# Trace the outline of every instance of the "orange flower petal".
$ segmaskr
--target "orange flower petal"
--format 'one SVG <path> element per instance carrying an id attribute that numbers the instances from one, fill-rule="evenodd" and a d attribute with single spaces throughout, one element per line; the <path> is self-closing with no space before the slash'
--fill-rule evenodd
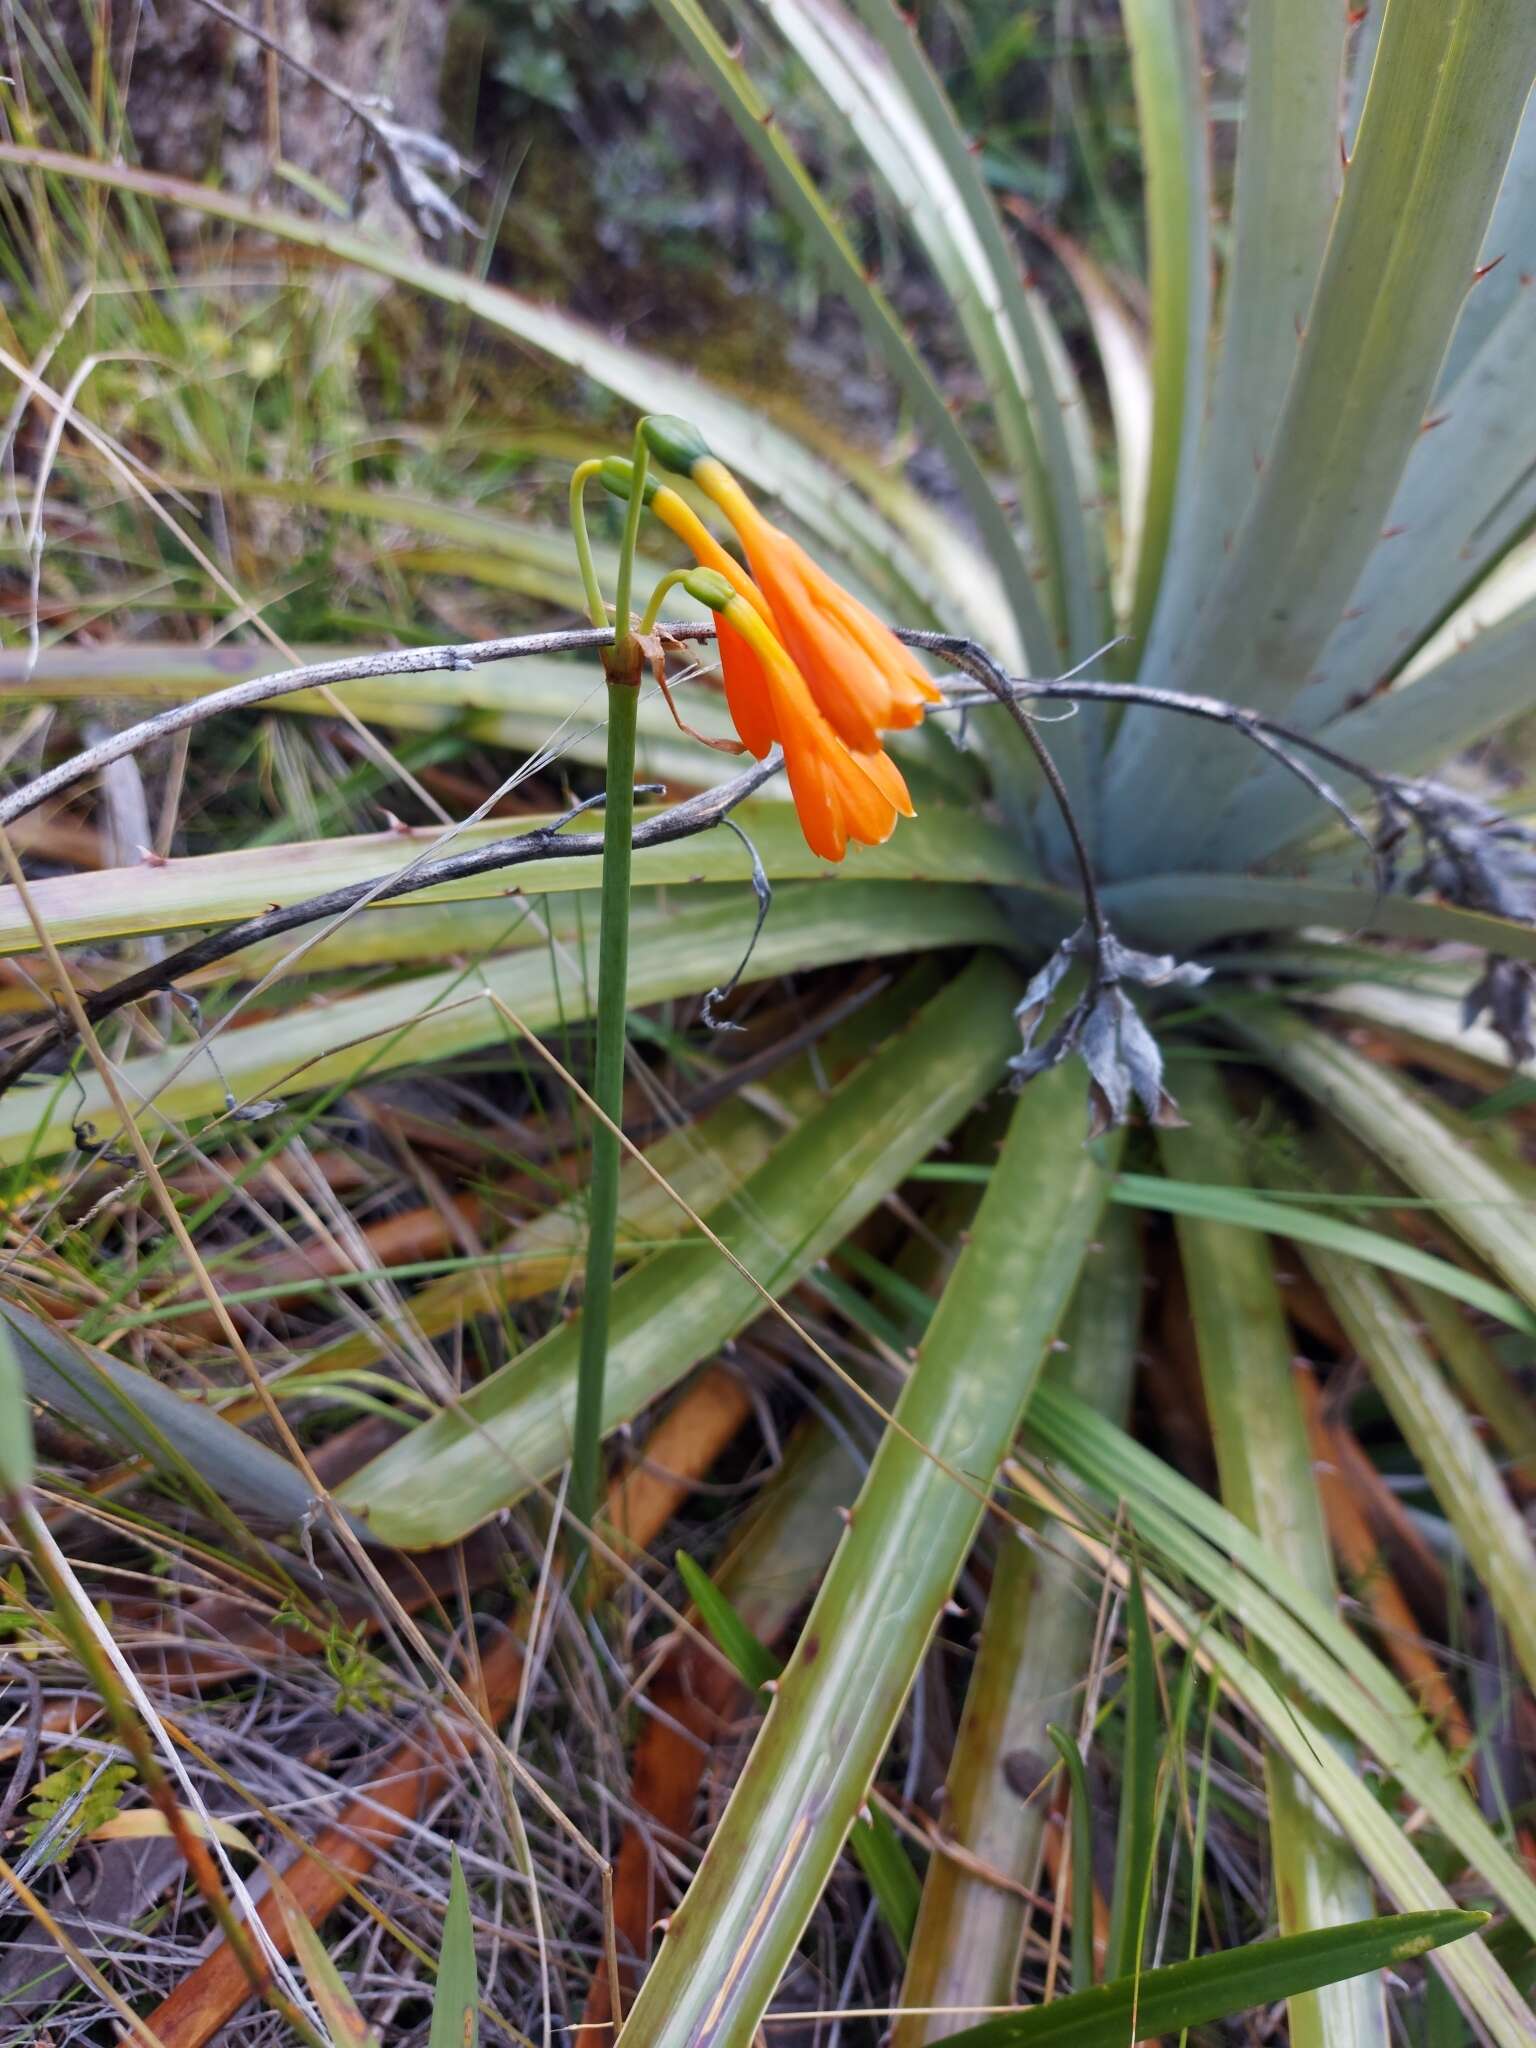
<path id="1" fill-rule="evenodd" d="M 843 860 L 849 835 L 830 754 L 802 743 L 804 734 L 796 733 L 785 740 L 785 769 L 801 828 L 810 849 L 820 858 L 834 863 Z"/>
<path id="2" fill-rule="evenodd" d="M 890 679 L 897 694 L 908 701 L 924 704 L 942 701 L 942 692 L 915 656 L 878 617 L 816 564 L 813 559 L 805 555 L 803 573 L 824 607 L 832 613 Z"/>
<path id="3" fill-rule="evenodd" d="M 778 636 L 808 684 L 812 696 L 837 733 L 849 746 L 862 753 L 879 749 L 881 726 L 891 724 L 892 694 L 886 680 L 813 601 L 800 575 L 788 537 L 776 533 L 770 542 L 748 542 L 749 559 L 771 607 Z"/>
<path id="4" fill-rule="evenodd" d="M 721 463 L 711 458 L 695 465 L 694 478 L 730 519 L 746 549 L 753 575 L 767 600 L 777 635 L 804 677 L 815 700 L 845 744 L 858 755 L 878 752 L 881 729 L 914 725 L 940 694 L 915 658 L 874 615 L 814 562 L 800 545 L 764 517 Z"/>
<path id="5" fill-rule="evenodd" d="M 837 754 L 834 758 L 833 769 L 842 802 L 845 826 L 849 837 L 863 845 L 883 844 L 894 832 L 897 819 L 897 807 L 881 790 L 860 761 L 837 742 Z"/>
<path id="6" fill-rule="evenodd" d="M 747 640 L 723 618 L 717 618 L 719 655 L 728 711 L 738 736 L 757 759 L 762 760 L 779 738 L 771 684 L 759 655 Z"/>
<path id="7" fill-rule="evenodd" d="M 842 860 L 849 838 L 865 844 L 881 844 L 895 828 L 899 799 L 910 808 L 899 772 L 878 753 L 857 761 L 836 735 L 786 650 L 762 627 L 738 605 L 737 622 L 771 700 L 772 717 L 783 746 L 790 789 L 808 846 L 824 860 Z M 738 630 L 730 619 L 720 619 L 723 635 Z"/>
<path id="8" fill-rule="evenodd" d="M 852 758 L 896 813 L 909 818 L 916 815 L 905 780 L 895 762 L 882 750 L 871 754 L 853 754 Z"/>

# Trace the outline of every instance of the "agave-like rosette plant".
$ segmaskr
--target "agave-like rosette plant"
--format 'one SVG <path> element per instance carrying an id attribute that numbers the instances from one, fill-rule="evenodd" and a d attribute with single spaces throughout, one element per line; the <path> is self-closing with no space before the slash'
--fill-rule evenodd
<path id="1" fill-rule="evenodd" d="M 720 988 L 738 967 L 754 920 L 753 862 L 775 891 L 746 980 L 860 959 L 904 962 L 868 1018 L 847 1020 L 826 1071 L 798 1077 L 786 1129 L 721 1112 L 624 1165 L 622 1272 L 613 1292 L 602 1427 L 639 1419 L 787 1299 L 900 1187 L 935 1171 L 983 1191 L 765 1719 L 623 2026 L 630 2048 L 748 2048 L 848 1840 L 977 1535 L 1027 1515 L 1055 1532 L 1042 1568 L 997 1567 L 968 1716 L 949 1773 L 969 1866 L 933 1853 L 908 1957 L 902 2048 L 940 2037 L 1014 1983 L 1022 1922 L 978 1877 L 1017 1756 L 1078 1713 L 1094 1650 L 1082 1590 L 1097 1574 L 1208 1676 L 1261 1739 L 1275 1921 L 1287 1936 L 1454 1902 L 1462 1871 L 1517 1936 L 1455 1942 L 1435 1959 L 1479 2039 L 1529 2045 L 1529 2009 L 1504 1965 L 1536 1941 L 1536 1880 L 1404 1678 L 1346 1622 L 1294 1357 L 1298 1320 L 1361 1366 L 1410 1446 L 1525 1686 L 1536 1685 L 1536 1554 L 1501 1467 L 1532 1457 L 1536 1424 L 1494 1345 L 1536 1332 L 1536 1272 L 1525 1173 L 1438 1081 L 1490 1098 L 1531 1055 L 1532 846 L 1459 757 L 1530 709 L 1536 661 L 1536 417 L 1527 389 L 1536 329 L 1536 14 L 1524 0 L 1388 0 L 1367 10 L 1252 0 L 1230 219 L 1216 224 L 1199 33 L 1187 0 L 1127 0 L 1124 13 L 1146 164 L 1147 332 L 1112 275 L 1063 247 L 1102 375 L 1082 375 L 909 21 L 891 0 L 779 0 L 762 11 L 943 288 L 985 400 L 955 408 L 753 76 L 696 0 L 658 0 L 947 467 L 963 511 L 945 515 L 896 474 L 794 434 L 740 397 L 493 283 L 318 217 L 23 141 L 0 145 L 16 194 L 100 188 L 181 206 L 425 293 L 574 368 L 637 410 L 680 416 L 890 623 L 976 642 L 1004 676 L 1086 676 L 1235 706 L 1227 720 L 1092 702 L 1043 728 L 1090 865 L 1104 928 L 1083 924 L 1073 843 L 1019 721 L 982 698 L 885 737 L 917 810 L 829 870 L 771 791 L 737 812 L 752 847 L 725 831 L 636 854 L 630 1009 Z M 244 1106 L 266 1116 L 393 1072 L 536 1036 L 591 1013 L 590 859 L 541 868 L 552 948 L 494 950 L 466 984 L 436 928 L 396 913 L 390 978 L 290 1009 L 281 1034 L 224 1029 L 216 1067 L 178 1047 L 128 1055 L 116 1082 L 0 1094 L 0 1161 L 33 1163 L 115 1140 L 119 1098 L 178 1125 Z M 573 1319 L 433 1411 L 338 1489 L 355 1529 L 407 1551 L 452 1543 L 556 1479 L 569 1453 L 580 1337 Z M 254 849 L 0 895 L 6 951 L 230 927 L 278 899 L 395 875 L 399 848 L 372 838 Z M 1132 1440 L 1125 1416 L 1143 1309 L 1137 1209 L 1172 1213 L 1191 1336 L 1187 1393 L 1209 1413 L 1217 1499 Z M 360 719 L 403 730 L 462 715 L 487 742 L 530 751 L 590 690 L 591 660 L 546 657 L 365 680 L 347 700 Z M 185 649 L 101 654 L 61 645 L 7 655 L 17 691 L 65 701 L 115 681 L 185 699 L 214 680 Z M 484 1305 L 481 1278 L 430 1283 L 289 1371 L 354 1371 L 435 1337 Z M 1148 1962 L 1152 1791 L 1129 1736 L 1110 1942 L 1116 1974 Z M 1297 1993 L 1288 2024 L 1305 2048 L 1386 2048 L 1384 1986 L 1373 1976 Z M 569 1204 L 514 1234 L 500 1301 L 568 1277 L 582 1234 Z M 1373 840 L 1375 864 L 1309 782 L 1256 746 L 1249 713 L 1329 752 L 1320 773 Z M 641 770 L 708 783 L 722 771 L 652 703 L 641 708 Z M 68 1406 L 68 1358 L 25 1310 L 12 1331 L 35 1395 Z M 522 590 L 561 573 L 533 539 L 483 522 L 455 538 L 516 563 Z M 998 1146 L 932 1157 L 1009 1079 L 1022 1083 Z M 159 1404 L 148 1455 L 241 1461 Z M 316 946 L 312 969 L 367 962 L 367 908 Z M 505 881 L 454 881 L 457 950 Z M 391 502 L 380 516 L 423 525 L 464 516 Z M 1409 1237 L 1385 1218 L 1419 1207 L 1434 1227 Z M 1010 1855 L 1038 1855 L 1043 1828 L 1007 1834 Z"/>

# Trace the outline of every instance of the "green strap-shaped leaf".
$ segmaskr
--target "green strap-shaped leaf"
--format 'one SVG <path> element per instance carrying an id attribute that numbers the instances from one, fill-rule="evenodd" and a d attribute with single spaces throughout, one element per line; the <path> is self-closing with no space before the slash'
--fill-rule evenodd
<path id="1" fill-rule="evenodd" d="M 138 866 L 38 880 L 28 892 L 56 945 L 65 946 L 192 927 L 218 927 L 324 891 L 405 876 L 416 863 L 471 852 L 509 836 L 508 820 L 496 819 L 450 831 L 433 826 L 178 858 L 158 868 Z M 861 849 L 854 860 L 834 867 L 815 858 L 788 803 L 745 803 L 733 814 L 756 848 L 770 880 L 844 879 L 1028 887 L 1035 880 L 1030 860 L 1002 829 L 967 811 L 928 805 L 884 846 Z M 735 833 L 720 827 L 688 839 L 638 852 L 632 876 L 637 888 L 728 882 L 750 888 L 752 858 Z M 602 869 L 597 856 L 571 856 L 467 878 L 401 900 L 412 906 L 493 899 L 502 902 L 504 925 L 514 922 L 505 902 L 511 885 L 540 896 L 598 890 Z M 12 887 L 0 885 L 0 954 L 37 950 L 36 930 Z M 524 833 L 549 820 L 519 817 L 512 831 Z M 654 805 L 637 810 L 637 823 L 657 813 Z M 467 950 L 457 937 L 444 951 Z"/>
<path id="2" fill-rule="evenodd" d="M 1298 9 L 1287 0 L 1251 0 L 1244 23 L 1246 50 L 1231 237 L 1221 304 L 1218 359 L 1187 504 L 1173 534 L 1143 666 L 1150 674 L 1162 668 L 1168 637 L 1180 635 L 1253 497 L 1298 353 L 1342 180 L 1337 107 L 1346 29 L 1345 12 L 1326 6 Z"/>
<path id="3" fill-rule="evenodd" d="M 1113 1982 L 943 2037 L 945 2048 L 1124 2048 L 1129 2040 L 1146 2040 L 1212 2021 L 1358 1975 L 1395 1966 L 1476 1931 L 1488 1918 L 1482 1913 L 1449 1911 L 1387 1916 L 1232 1949 Z"/>
<path id="4" fill-rule="evenodd" d="M 934 379 L 917 352 L 898 313 L 876 284 L 790 143 L 771 106 L 724 43 L 697 0 L 655 0 L 662 17 L 706 77 L 768 177 L 779 200 L 804 229 L 833 281 L 897 380 L 923 426 L 945 458 L 977 526 L 993 568 L 1003 581 L 1023 651 L 1033 662 L 1051 661 L 1056 638 L 1035 594 L 1029 566 L 994 491 Z"/>
<path id="5" fill-rule="evenodd" d="M 994 1473 L 1015 1429 L 1101 1213 L 1107 1177 L 1082 1144 L 1082 1079 L 1060 1069 L 1033 1084 L 1019 1099 L 998 1165 L 822 1589 L 802 1632 L 764 1726 L 625 2028 L 631 2048 L 678 2048 L 707 2039 L 714 2048 L 745 2048 L 751 2041 L 868 1790 L 942 1608 L 975 1535 Z"/>
<path id="6" fill-rule="evenodd" d="M 145 1104 L 139 1120 L 153 1131 L 160 1120 L 216 1115 L 225 1108 L 225 1079 L 240 1103 L 355 1085 L 368 1077 L 419 1062 L 444 1059 L 518 1036 L 498 1000 L 537 1032 L 588 1017 L 595 999 L 596 937 L 589 925 L 578 941 L 411 980 L 288 1016 L 281 1029 L 231 1030 L 218 1040 L 219 1073 L 191 1046 L 126 1061 L 120 1073 L 128 1101 Z M 853 958 L 969 942 L 1006 943 L 1009 928 L 998 909 L 980 891 L 803 883 L 780 888 L 746 973 L 747 981 Z M 740 966 L 752 932 L 755 907 L 749 889 L 724 900 L 686 901 L 653 917 L 636 916 L 631 947 L 629 999 L 633 1007 L 721 984 Z M 83 1103 L 69 1080 L 51 1077 L 42 1086 L 14 1088 L 0 1100 L 0 1164 L 69 1150 L 81 1115 L 106 1139 L 119 1124 L 99 1075 L 82 1074 Z"/>
<path id="7" fill-rule="evenodd" d="M 1167 664 L 1143 680 L 1229 697 L 1277 713 L 1307 680 L 1382 532 L 1392 498 L 1425 415 L 1536 69 L 1536 12 L 1523 0 L 1391 0 L 1355 147 L 1297 363 L 1251 509 L 1185 634 L 1170 638 Z M 1156 857 L 1181 865 L 1202 845 L 1230 787 L 1231 763 L 1218 734 L 1191 734 L 1127 719 L 1117 738 L 1106 815 L 1113 822 L 1112 863 L 1124 874 Z"/>
<path id="8" fill-rule="evenodd" d="M 843 7 L 820 0 L 789 0 L 772 11 L 775 27 L 791 42 L 849 124 L 947 289 L 983 377 L 1001 441 L 1021 486 L 1027 522 L 1046 560 L 1067 653 L 1080 660 L 1107 637 L 1106 564 L 1102 535 L 1088 505 L 1098 492 L 1095 477 L 1081 469 L 1067 423 L 1085 413 L 1084 398 L 1048 308 L 1024 283 L 1020 258 L 1006 233 L 972 147 L 908 20 L 890 0 L 853 0 L 863 35 Z"/>
<path id="9" fill-rule="evenodd" d="M 1133 634 L 1144 637 L 1152 621 L 1171 540 L 1192 489 L 1203 420 L 1211 300 L 1210 189 L 1203 65 L 1198 22 L 1192 0 L 1126 0 L 1122 13 L 1130 48 L 1146 184 L 1146 210 L 1152 318 L 1153 433 L 1146 508 L 1141 522 L 1131 621 Z"/>
<path id="10" fill-rule="evenodd" d="M 29 1490 L 36 1470 L 30 1407 L 31 1396 L 21 1366 L 9 1321 L 0 1313 L 0 1496 L 16 1501 Z"/>
<path id="11" fill-rule="evenodd" d="M 617 1249 L 620 1262 L 629 1263 L 660 1242 L 686 1236 L 693 1226 L 669 1188 L 700 1214 L 712 1213 L 739 1193 L 748 1177 L 770 1158 L 786 1127 L 821 1109 L 829 1082 L 838 1082 L 884 1038 L 906 1025 L 914 1006 L 938 985 L 938 968 L 932 962 L 895 982 L 831 1028 L 811 1051 L 746 1092 L 734 1093 L 712 1113 L 661 1136 L 639 1159 L 627 1158 L 621 1166 Z M 568 1285 L 579 1275 L 586 1247 L 587 1211 L 584 1189 L 517 1226 L 496 1248 L 499 1262 L 490 1270 L 479 1266 L 443 1274 L 411 1296 L 401 1329 L 381 1314 L 296 1363 L 285 1377 L 351 1373 L 374 1363 L 408 1340 L 408 1332 L 434 1339 L 476 1316 Z"/>
<path id="12" fill-rule="evenodd" d="M 1297 930 L 1320 924 L 1345 933 L 1367 931 L 1420 940 L 1453 940 L 1469 947 L 1525 959 L 1536 959 L 1536 932 L 1529 926 L 1440 903 L 1376 892 L 1368 886 L 1304 876 L 1273 877 L 1240 873 L 1192 871 L 1154 874 L 1104 888 L 1105 901 L 1119 927 L 1161 947 L 1187 952 L 1197 951 L 1218 939 L 1248 933 Z"/>
<path id="13" fill-rule="evenodd" d="M 1338 1255 L 1305 1246 L 1302 1253 L 1418 1462 L 1445 1517 L 1459 1534 L 1528 1683 L 1536 1683 L 1536 1547 L 1495 1463 L 1476 1432 L 1471 1416 L 1445 1379 L 1412 1314 L 1383 1278 Z"/>
<path id="14" fill-rule="evenodd" d="M 1329 1604 L 1337 1597 L 1330 1550 L 1306 1429 L 1294 1387 L 1291 1338 L 1280 1300 L 1270 1247 L 1252 1232 L 1187 1213 L 1178 1218 L 1178 1242 L 1224 1502 L 1318 1603 Z M 1277 1918 L 1288 1935 L 1355 1921 L 1369 1913 L 1373 1900 L 1370 1880 L 1357 1858 L 1284 1759 L 1268 1751 L 1264 1763 Z M 1159 1132 L 1160 1149 L 1169 1171 L 1241 1195 L 1247 1172 L 1242 1135 L 1218 1068 L 1191 1065 L 1178 1081 L 1188 1127 Z M 1379 1985 L 1361 1981 L 1303 1997 L 1290 2007 L 1290 2030 L 1295 2048 L 1327 2048 L 1338 2039 L 1387 2048 L 1386 2013 Z"/>
<path id="15" fill-rule="evenodd" d="M 995 1870 L 1030 1885 L 1050 1822 L 1049 1749 L 1051 1721 L 1078 1715 L 1093 1652 L 1097 1589 L 1075 1545 L 1048 1522 L 1028 1542 L 1010 1532 L 1002 1535 L 961 1723 L 945 1780 L 944 1831 L 963 1854 L 931 1856 L 899 2004 L 909 2009 L 894 2021 L 891 2048 L 919 2048 L 949 2029 L 945 2012 L 1005 2005 L 1013 2000 L 1030 1907 L 1023 1897 L 980 1873 Z M 1144 1297 L 1136 1218 L 1123 1210 L 1106 1212 L 1064 1327 L 1065 1349 L 1050 1356 L 1045 1381 L 1070 1388 L 1112 1419 L 1124 1419 L 1132 1380 Z M 1093 1983 L 1092 1852 L 1073 1849 L 1075 1987 Z M 1074 1843 L 1087 1841 L 1091 1810 L 1074 1789 Z M 1026 1799 L 1021 1774 L 1036 1788 Z M 1084 1885 L 1089 1905 L 1079 1913 Z"/>
<path id="16" fill-rule="evenodd" d="M 909 1945 L 918 1909 L 920 1890 L 916 1873 L 885 1812 L 879 1811 L 855 1822 L 848 1841 L 887 1924 L 904 1953 Z M 684 1550 L 675 1554 L 679 1572 L 705 1626 L 746 1684 L 760 1693 L 782 1673 L 783 1661 L 750 1630 L 725 1594 Z"/>
<path id="17" fill-rule="evenodd" d="M 998 1077 L 1015 1037 L 1011 1007 L 1018 988 L 1012 973 L 994 958 L 980 957 L 924 1008 L 907 1031 L 832 1095 L 818 1115 L 806 1118 L 732 1201 L 712 1214 L 711 1225 L 738 1260 L 776 1298 L 786 1292 L 866 1216 Z M 355 1475 L 339 1492 L 382 1540 L 412 1549 L 451 1541 L 556 1471 L 569 1453 L 580 1324 L 562 1326 Z M 603 1427 L 610 1430 L 664 1392 L 763 1311 L 763 1294 L 716 1247 L 697 1237 L 654 1254 L 617 1283 L 613 1299 Z"/>
<path id="18" fill-rule="evenodd" d="M 1502 728 L 1530 706 L 1532 672 L 1536 665 L 1536 602 L 1530 602 L 1463 637 L 1455 650 L 1419 673 L 1417 661 L 1410 676 L 1337 719 L 1326 728 L 1327 743 L 1341 753 L 1386 772 L 1410 775 L 1433 772 L 1452 756 Z M 1271 775 L 1266 768 L 1244 784 L 1241 803 L 1221 829 L 1217 849 L 1224 866 L 1270 856 L 1312 838 L 1321 822 L 1316 798 L 1282 770 Z M 1335 787 L 1352 801 L 1366 804 L 1369 798 L 1348 777 L 1329 771 Z M 1536 512 L 1534 495 L 1525 516 Z"/>
<path id="19" fill-rule="evenodd" d="M 0 1301 L 0 1329 L 20 1372 L 27 1398 L 49 1408 L 79 1428 L 151 1463 L 213 1505 L 220 1501 L 267 1526 L 296 1527 L 314 1512 L 315 1498 L 299 1471 L 279 1454 L 211 1412 L 200 1401 L 175 1392 L 147 1374 L 60 1330 L 16 1303 Z"/>

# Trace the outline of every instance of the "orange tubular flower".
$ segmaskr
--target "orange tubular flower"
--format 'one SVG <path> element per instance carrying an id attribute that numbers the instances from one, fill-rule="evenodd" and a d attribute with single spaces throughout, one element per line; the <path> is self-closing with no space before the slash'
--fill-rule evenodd
<path id="1" fill-rule="evenodd" d="M 767 599 L 779 637 L 806 680 L 819 707 L 848 746 L 859 752 L 877 750 L 882 730 L 916 726 L 928 705 L 942 695 L 918 662 L 879 619 L 816 564 L 799 544 L 761 515 L 727 469 L 711 456 L 696 464 L 693 477 L 730 520 L 744 546 L 756 582 Z"/>
<path id="2" fill-rule="evenodd" d="M 688 474 L 727 517 L 742 542 L 756 586 L 766 600 L 776 634 L 805 679 L 818 706 L 847 745 L 860 754 L 879 750 L 881 731 L 914 726 L 941 694 L 913 655 L 878 618 L 815 563 L 797 542 L 765 518 L 726 468 L 685 421 L 655 415 L 644 424 L 647 441 L 659 462 Z"/>
<path id="3" fill-rule="evenodd" d="M 881 844 L 893 833 L 898 815 L 913 816 L 909 793 L 897 767 L 880 749 L 857 753 L 844 744 L 816 704 L 804 678 L 758 610 L 720 575 L 705 572 L 686 577 L 684 587 L 715 611 L 733 718 L 744 739 L 748 736 L 736 708 L 738 697 L 774 732 L 783 748 L 792 797 L 808 845 L 822 860 L 841 861 L 849 841 L 870 845 Z"/>
<path id="4" fill-rule="evenodd" d="M 660 463 L 690 476 L 729 519 L 748 554 L 750 577 L 716 540 L 678 492 L 647 480 L 647 505 L 724 585 L 716 612 L 722 673 L 731 720 L 748 749 L 761 760 L 775 742 L 783 745 L 791 788 L 808 842 L 824 859 L 841 859 L 848 840 L 875 845 L 889 836 L 897 816 L 914 814 L 904 780 L 882 748 L 881 732 L 915 725 L 941 694 L 915 657 L 876 616 L 816 564 L 797 542 L 762 516 L 733 477 L 685 421 L 655 414 L 643 424 L 647 441 Z M 630 465 L 610 460 L 603 465 L 603 481 L 620 496 L 629 495 Z"/>

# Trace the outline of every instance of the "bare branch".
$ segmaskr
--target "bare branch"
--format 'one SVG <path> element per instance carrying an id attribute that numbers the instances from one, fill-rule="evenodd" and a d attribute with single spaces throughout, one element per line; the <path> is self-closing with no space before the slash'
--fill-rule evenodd
<path id="1" fill-rule="evenodd" d="M 563 828 L 577 816 L 604 802 L 600 794 L 545 825 L 465 852 L 413 863 L 405 873 L 383 884 L 374 879 L 342 887 L 252 917 L 208 935 L 81 1000 L 92 1025 L 145 996 L 170 989 L 191 973 L 272 937 L 347 912 L 360 903 L 396 901 L 429 888 L 512 867 L 559 858 L 600 857 L 604 843 L 601 833 L 566 833 Z M 632 843 L 636 851 L 694 836 L 728 820 L 729 813 L 779 771 L 781 757 L 776 753 L 726 783 L 691 798 L 635 827 Z M 0 1067 L 0 1094 L 76 1034 L 68 1017 L 60 1014 L 39 1030 Z M 754 857 L 754 884 L 760 870 Z"/>
<path id="2" fill-rule="evenodd" d="M 1096 999 L 1121 979 L 1108 950 L 1116 944 L 1104 914 L 1088 849 L 1053 761 L 1024 705 L 1031 701 L 1136 704 L 1223 724 L 1273 757 L 1343 819 L 1378 862 L 1378 887 L 1389 886 L 1392 874 L 1381 866 L 1383 845 L 1371 839 L 1332 786 L 1295 754 L 1308 752 L 1371 788 L 1392 829 L 1406 816 L 1416 824 L 1433 851 L 1446 836 L 1447 794 L 1430 785 L 1382 773 L 1306 734 L 1217 698 L 1074 676 L 1042 679 L 1010 677 L 985 648 L 970 639 L 927 630 L 896 629 L 903 643 L 934 655 L 971 678 L 979 687 L 946 692 L 946 710 L 998 702 L 1014 717 L 1034 751 L 1064 820 L 1077 864 L 1091 954 L 1090 997 Z M 487 641 L 353 656 L 254 678 L 168 709 L 121 731 L 0 799 L 0 827 L 8 826 L 41 804 L 148 745 L 218 715 L 305 691 L 370 678 L 465 670 L 527 655 L 598 650 L 612 643 L 612 628 L 577 627 Z M 335 890 L 227 927 L 118 982 L 86 1001 L 93 1023 L 147 994 L 174 988 L 179 978 L 265 939 L 346 912 L 363 902 L 391 900 L 474 875 L 553 858 L 597 856 L 602 835 L 565 833 L 562 828 L 597 797 L 554 823 L 468 852 L 415 863 L 398 877 Z M 777 751 L 767 762 L 640 825 L 633 838 L 636 849 L 667 843 L 713 827 L 779 769 Z M 62 1017 L 36 1032 L 0 1069 L 0 1093 L 73 1035 Z M 690 621 L 658 629 L 674 640 L 714 638 L 713 621 Z"/>
<path id="3" fill-rule="evenodd" d="M 177 705 L 128 727 L 0 799 L 0 826 L 8 826 L 40 805 L 114 762 L 157 741 L 223 713 L 246 708 L 301 691 L 372 678 L 469 670 L 495 661 L 523 656 L 596 649 L 612 642 L 612 632 L 587 627 L 464 644 L 387 651 L 381 654 L 344 656 L 330 662 L 289 669 L 245 681 Z M 678 627 L 679 634 L 698 630 Z"/>

